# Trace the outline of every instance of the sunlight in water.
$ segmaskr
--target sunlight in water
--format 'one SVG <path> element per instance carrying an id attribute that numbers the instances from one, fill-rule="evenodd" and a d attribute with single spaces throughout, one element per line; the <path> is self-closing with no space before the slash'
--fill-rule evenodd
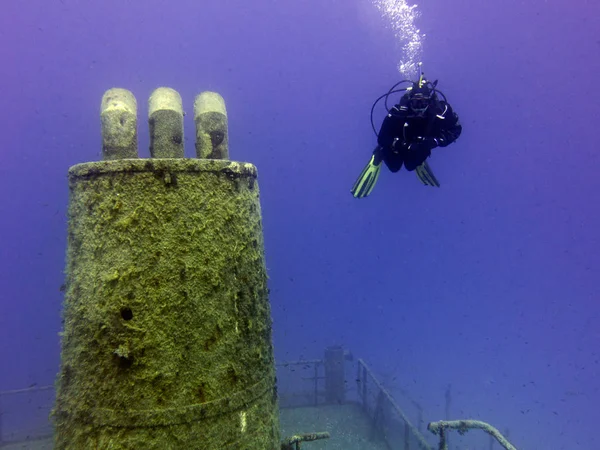
<path id="1" fill-rule="evenodd" d="M 417 71 L 417 64 L 421 59 L 423 43 L 425 34 L 421 34 L 415 23 L 416 18 L 420 15 L 416 5 L 409 6 L 405 0 L 374 0 L 375 5 L 383 15 L 389 20 L 395 35 L 402 47 L 402 58 L 398 65 L 398 70 L 406 77 L 412 79 L 416 77 Z"/>

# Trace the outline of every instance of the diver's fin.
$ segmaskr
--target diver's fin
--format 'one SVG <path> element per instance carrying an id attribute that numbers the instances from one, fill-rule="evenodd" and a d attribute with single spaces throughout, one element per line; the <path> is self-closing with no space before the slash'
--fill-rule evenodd
<path id="1" fill-rule="evenodd" d="M 381 164 L 381 160 L 377 161 L 375 153 L 356 181 L 351 191 L 352 195 L 356 198 L 362 198 L 368 196 L 374 188 L 380 174 Z"/>
<path id="2" fill-rule="evenodd" d="M 424 161 L 423 163 L 416 168 L 416 172 L 419 179 L 425 185 L 431 186 L 440 187 L 440 185 L 438 181 L 427 162 L 428 161 Z"/>

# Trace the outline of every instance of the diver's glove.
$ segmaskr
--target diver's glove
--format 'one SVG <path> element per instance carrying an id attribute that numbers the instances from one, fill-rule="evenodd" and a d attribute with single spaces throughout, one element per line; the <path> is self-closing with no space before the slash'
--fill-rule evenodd
<path id="1" fill-rule="evenodd" d="M 430 149 L 436 148 L 439 144 L 438 140 L 432 137 L 424 137 L 420 136 L 416 138 L 416 142 L 423 145 L 427 146 Z"/>

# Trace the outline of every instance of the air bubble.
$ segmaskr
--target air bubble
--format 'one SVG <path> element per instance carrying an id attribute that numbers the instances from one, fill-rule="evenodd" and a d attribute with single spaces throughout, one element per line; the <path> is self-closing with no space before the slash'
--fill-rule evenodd
<path id="1" fill-rule="evenodd" d="M 420 15 L 416 5 L 408 5 L 405 0 L 373 0 L 375 5 L 385 18 L 389 20 L 395 35 L 398 41 L 402 46 L 402 57 L 398 64 L 398 69 L 404 77 L 411 79 L 416 78 L 417 74 L 418 62 L 422 60 L 423 41 L 426 34 L 421 34 L 419 29 L 415 26 L 415 21 Z"/>

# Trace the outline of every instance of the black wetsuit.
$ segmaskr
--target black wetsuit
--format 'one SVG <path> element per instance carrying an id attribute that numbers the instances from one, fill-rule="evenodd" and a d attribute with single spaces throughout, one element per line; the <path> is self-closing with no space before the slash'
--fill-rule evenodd
<path id="1" fill-rule="evenodd" d="M 389 114 L 385 117 L 378 135 L 378 145 L 374 152 L 376 163 L 383 160 L 391 172 L 398 172 L 404 163 L 406 170 L 413 171 L 429 157 L 433 148 L 438 147 L 444 147 L 455 141 L 460 135 L 462 131 L 458 116 L 452 109 L 449 104 L 441 100 L 430 106 L 422 117 L 417 116 L 407 107 L 407 96 L 405 95 L 397 105 L 390 109 Z"/>

